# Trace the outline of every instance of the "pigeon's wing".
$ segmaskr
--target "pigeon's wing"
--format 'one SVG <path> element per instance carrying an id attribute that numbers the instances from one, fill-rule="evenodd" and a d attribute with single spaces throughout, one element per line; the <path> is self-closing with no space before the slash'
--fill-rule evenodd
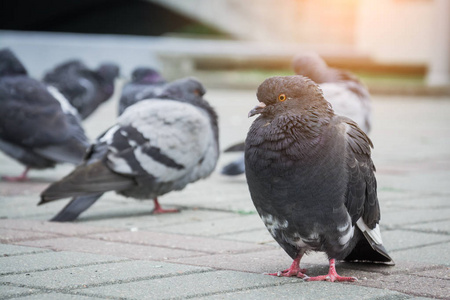
<path id="1" fill-rule="evenodd" d="M 217 161 L 218 154 L 217 145 L 208 115 L 201 110 L 190 104 L 169 100 L 150 99 L 138 102 L 125 110 L 118 120 L 118 125 L 110 129 L 100 140 L 108 144 L 110 149 L 106 157 L 106 163 L 111 169 L 120 174 L 135 176 L 149 176 L 160 182 L 179 182 L 178 188 L 182 188 L 188 183 L 207 176 L 212 172 Z"/>
<path id="2" fill-rule="evenodd" d="M 380 212 L 376 189 L 375 168 L 371 158 L 371 149 L 373 145 L 371 141 L 365 133 L 359 128 L 357 124 L 348 118 L 339 116 L 335 118 L 340 122 L 344 129 L 345 139 L 348 146 L 346 152 L 347 168 L 349 176 L 349 180 L 347 188 L 345 204 L 352 220 L 353 226 L 361 218 L 369 228 L 374 229 L 380 218 Z"/>
<path id="3" fill-rule="evenodd" d="M 0 137 L 5 140 L 16 144 L 31 148 L 48 146 L 62 143 L 68 139 L 72 133 L 70 124 L 59 103 L 52 96 L 43 85 L 33 80 L 29 79 L 13 84 L 0 84 L 0 99 L 3 98 L 0 102 Z M 10 90 L 5 91 L 5 88 Z"/>
<path id="4" fill-rule="evenodd" d="M 338 82 L 328 82 L 320 84 L 320 87 L 326 100 L 331 104 L 336 114 L 344 116 L 356 122 L 361 129 L 367 134 L 370 131 L 372 122 L 371 117 L 371 104 L 370 97 L 366 89 L 361 86 L 361 84 L 351 81 L 342 81 Z"/>

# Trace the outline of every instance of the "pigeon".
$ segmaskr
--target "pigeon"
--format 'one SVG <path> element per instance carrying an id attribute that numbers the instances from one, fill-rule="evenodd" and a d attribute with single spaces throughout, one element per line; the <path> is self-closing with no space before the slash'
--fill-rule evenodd
<path id="1" fill-rule="evenodd" d="M 81 163 L 89 144 L 79 119 L 73 114 L 67 101 L 54 97 L 44 84 L 28 76 L 26 69 L 10 49 L 1 49 L 0 54 L 0 149 L 26 166 L 25 170 L 20 176 L 14 177 L 4 176 L 3 180 L 14 181 L 23 181 L 27 179 L 27 174 L 30 168 L 42 169 L 54 167 L 58 163 L 65 162 L 75 164 Z"/>
<path id="2" fill-rule="evenodd" d="M 336 114 L 348 117 L 357 123 L 360 128 L 367 134 L 369 134 L 372 126 L 372 111 L 370 95 L 364 84 L 353 74 L 344 70 L 328 67 L 325 61 L 317 54 L 313 52 L 309 52 L 296 55 L 293 59 L 292 66 L 295 74 L 305 76 L 309 78 L 319 85 L 323 93 L 325 98 L 332 106 Z"/>
<path id="3" fill-rule="evenodd" d="M 288 269 L 269 275 L 286 276 L 296 276 L 309 281 L 356 281 L 356 277 L 343 277 L 337 274 L 335 267 L 335 260 L 346 260 L 395 264 L 383 246 L 379 228 L 380 210 L 376 188 L 375 167 L 371 158 L 372 143 L 368 136 L 349 118 L 335 114 L 329 102 L 326 101 L 318 85 L 308 78 L 298 75 L 268 78 L 258 87 L 257 96 L 260 103 L 249 112 L 249 117 L 259 114 L 250 127 L 245 143 L 245 173 L 252 200 L 258 213 L 271 235 L 294 261 Z M 329 259 L 329 271 L 327 275 L 308 277 L 300 266 L 301 257 L 309 251 L 325 252 Z"/>
<path id="4" fill-rule="evenodd" d="M 372 126 L 372 109 L 370 95 L 365 85 L 358 80 L 356 76 L 347 71 L 328 67 L 325 61 L 318 55 L 312 52 L 295 55 L 292 62 L 292 68 L 297 75 L 305 76 L 317 83 L 323 92 L 325 98 L 332 106 L 336 114 L 348 117 L 357 123 L 360 128 L 367 134 L 369 134 Z M 244 154 L 243 153 L 237 159 L 226 165 L 222 169 L 221 173 L 228 176 L 240 175 L 245 172 Z M 232 152 L 239 151 L 244 147 L 243 142 L 230 147 L 224 152 Z"/>
<path id="5" fill-rule="evenodd" d="M 42 80 L 46 85 L 54 87 L 69 101 L 72 106 L 76 108 L 80 116 L 83 120 L 92 114 L 101 104 L 109 99 L 113 95 L 114 89 L 114 80 L 119 74 L 119 68 L 116 64 L 108 63 L 102 64 L 95 70 L 89 69 L 84 63 L 79 60 L 70 60 L 58 65 L 53 69 L 47 72 L 44 76 Z"/>
<path id="6" fill-rule="evenodd" d="M 68 197 L 74 197 L 51 221 L 65 222 L 74 220 L 94 203 L 104 192 L 115 191 L 119 194 L 138 199 L 153 199 L 155 206 L 154 213 L 173 212 L 177 210 L 165 210 L 160 207 L 157 197 L 175 190 L 181 190 L 188 184 L 209 176 L 215 168 L 219 155 L 217 114 L 207 101 L 203 99 L 204 89 L 201 83 L 194 79 L 189 78 L 175 81 L 167 85 L 160 93 L 159 98 L 140 101 L 125 109 L 122 115 L 118 117 L 117 123 L 100 136 L 87 153 L 84 163 L 64 178 L 50 186 L 41 193 L 41 204 Z"/>
<path id="7" fill-rule="evenodd" d="M 133 70 L 130 82 L 126 84 L 123 88 L 121 97 L 119 101 L 119 105 L 118 114 L 121 115 L 126 108 L 137 102 L 141 100 L 155 97 L 162 88 L 167 82 L 157 71 L 151 68 L 144 67 L 140 67 Z"/>

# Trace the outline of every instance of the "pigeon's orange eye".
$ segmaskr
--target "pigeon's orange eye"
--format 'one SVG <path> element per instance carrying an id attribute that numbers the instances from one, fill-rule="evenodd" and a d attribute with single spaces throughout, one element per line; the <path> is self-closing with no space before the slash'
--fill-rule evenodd
<path id="1" fill-rule="evenodd" d="M 282 102 L 286 100 L 287 98 L 285 94 L 283 93 L 278 96 L 278 101 Z"/>

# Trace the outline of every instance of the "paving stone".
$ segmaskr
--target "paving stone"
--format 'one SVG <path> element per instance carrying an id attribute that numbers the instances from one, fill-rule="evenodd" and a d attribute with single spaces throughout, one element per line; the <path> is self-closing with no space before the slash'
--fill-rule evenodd
<path id="1" fill-rule="evenodd" d="M 0 257 L 0 275 L 35 272 L 36 271 L 62 268 L 76 266 L 109 262 L 114 262 L 124 260 L 123 258 L 104 255 L 95 255 L 86 253 L 74 252 L 47 252 L 43 253 L 6 257 Z"/>
<path id="2" fill-rule="evenodd" d="M 241 215 L 232 218 L 224 219 L 207 221 L 195 223 L 187 224 L 184 226 L 169 226 L 159 229 L 163 232 L 177 233 L 182 234 L 204 236 L 212 236 L 231 233 L 235 232 L 238 233 L 241 231 L 245 231 L 253 229 L 258 229 L 265 228 L 263 224 L 258 215 Z"/>
<path id="3" fill-rule="evenodd" d="M 411 273 L 418 276 L 421 276 L 433 278 L 438 278 L 443 279 L 450 280 L 450 267 L 441 267 L 439 268 L 435 268 L 435 269 L 417 272 Z"/>
<path id="4" fill-rule="evenodd" d="M 423 263 L 436 264 L 450 266 L 450 243 L 446 242 L 441 244 L 416 248 L 402 251 L 395 252 L 395 257 L 401 257 L 404 259 L 406 258 L 411 261 L 415 261 Z"/>
<path id="5" fill-rule="evenodd" d="M 285 269 L 291 265 L 292 259 L 280 248 L 273 250 L 248 253 L 234 254 L 222 254 L 185 258 L 173 259 L 169 261 L 191 265 L 205 266 L 219 269 L 223 269 L 257 273 L 275 272 Z M 302 267 L 309 268 L 316 265 L 324 266 L 327 270 L 328 261 L 323 253 L 313 252 L 303 258 L 302 263 Z"/>
<path id="6" fill-rule="evenodd" d="M 115 229 L 89 226 L 79 224 L 71 223 L 50 222 L 46 221 L 22 220 L 5 219 L 0 221 L 0 228 L 5 228 L 28 231 L 39 232 L 51 233 L 61 235 L 74 236 L 98 233 L 115 231 Z"/>
<path id="7" fill-rule="evenodd" d="M 213 293 L 232 291 L 242 289 L 255 288 L 267 286 L 276 286 L 286 281 L 293 282 L 298 282 L 302 280 L 298 279 L 288 279 L 262 275 L 227 271 L 217 271 L 215 272 L 210 272 L 180 276 L 142 281 L 120 284 L 109 286 L 102 286 L 93 288 L 83 289 L 83 294 L 110 297 L 125 297 L 133 299 L 168 299 L 173 298 L 182 299 L 205 295 Z"/>
<path id="8" fill-rule="evenodd" d="M 384 275 L 388 275 L 404 273 L 407 274 L 414 272 L 419 272 L 430 269 L 435 269 L 443 266 L 437 264 L 433 264 L 412 260 L 405 260 L 405 257 L 394 252 L 395 253 L 391 253 L 391 257 L 393 257 L 395 264 L 394 266 L 390 265 L 373 263 L 349 262 L 339 262 L 340 268 L 347 269 L 357 270 L 366 272 L 370 272 L 375 274 L 380 273 Z"/>
<path id="9" fill-rule="evenodd" d="M 450 236 L 443 235 L 419 232 L 415 232 L 410 230 L 383 230 L 382 233 L 383 243 L 385 247 L 389 252 L 396 251 L 402 249 L 406 249 L 414 247 L 432 244 L 439 242 L 450 241 Z"/>
<path id="10" fill-rule="evenodd" d="M 59 251 L 73 251 L 110 255 L 134 259 L 155 260 L 164 260 L 172 258 L 185 257 L 202 255 L 206 254 L 203 252 L 182 250 L 148 246 L 132 244 L 112 242 L 89 239 L 85 239 L 73 237 L 69 238 L 62 238 L 43 240 L 22 242 L 19 244 L 29 246 L 46 248 Z"/>
<path id="11" fill-rule="evenodd" d="M 55 293 L 47 293 L 35 294 L 23 297 L 21 297 L 17 300 L 43 300 L 41 299 L 50 300 L 96 300 L 105 299 L 103 298 L 94 297 L 90 296 L 76 295 L 67 294 L 59 293 L 53 292 Z"/>
<path id="12" fill-rule="evenodd" d="M 31 288 L 23 287 L 19 287 L 7 285 L 0 285 L 0 298 L 4 299 L 21 296 L 21 295 L 25 295 L 37 292 L 38 290 Z"/>
<path id="13" fill-rule="evenodd" d="M 450 294 L 450 281 L 442 279 L 422 277 L 404 274 L 395 274 L 397 275 L 381 276 L 376 280 L 357 281 L 357 284 L 367 286 L 392 290 L 417 296 L 447 298 Z"/>
<path id="14" fill-rule="evenodd" d="M 416 224 L 420 223 L 438 221 L 447 219 L 450 214 L 450 209 L 445 208 L 443 209 L 406 209 L 401 211 L 401 213 L 394 211 L 387 211 L 383 212 L 382 217 L 380 223 L 385 226 L 395 227 Z"/>
<path id="15" fill-rule="evenodd" d="M 370 288 L 349 284 L 322 282 L 297 282 L 292 284 L 254 289 L 248 289 L 241 291 L 230 293 L 223 293 L 197 298 L 195 299 L 231 299 L 229 300 L 237 299 L 255 300 L 268 299 L 296 299 L 300 300 L 317 299 L 351 300 L 368 299 L 400 300 L 405 299 L 410 299 L 409 295 L 382 289 Z"/>
<path id="16" fill-rule="evenodd" d="M 258 244 L 221 240 L 203 237 L 190 236 L 177 234 L 159 233 L 160 232 L 143 231 L 123 232 L 106 233 L 90 235 L 91 238 L 95 238 L 107 241 L 121 242 L 144 245 L 156 246 L 174 249 L 178 249 L 211 253 L 233 253 L 257 251 L 271 250 L 273 248 L 269 246 L 257 245 Z"/>
<path id="17" fill-rule="evenodd" d="M 450 219 L 448 220 L 436 222 L 431 222 L 418 224 L 408 225 L 403 227 L 406 228 L 417 230 L 423 230 L 421 231 L 440 233 L 446 234 L 446 238 L 450 238 Z"/>
<path id="18" fill-rule="evenodd" d="M 6 244 L 0 244 L 0 257 L 4 257 L 11 256 L 26 254 L 39 253 L 50 251 L 51 250 L 40 249 L 42 248 L 27 247 L 14 245 Z"/>
<path id="19" fill-rule="evenodd" d="M 275 241 L 266 228 L 261 228 L 259 229 L 251 230 L 243 232 L 236 233 L 222 234 L 217 236 L 221 239 L 233 240 L 238 241 L 251 242 L 261 244 L 270 244 Z"/>
<path id="20" fill-rule="evenodd" d="M 57 237 L 57 235 L 49 233 L 19 230 L 10 229 L 4 228 L 0 228 L 0 243 L 13 243 L 21 241 L 29 240 L 44 239 L 48 238 Z"/>
<path id="21" fill-rule="evenodd" d="M 229 212 L 224 212 L 188 209 L 182 209 L 179 213 L 155 215 L 149 214 L 148 212 L 136 214 L 128 217 L 114 217 L 114 215 L 101 214 L 83 216 L 79 219 L 79 223 L 81 223 L 92 226 L 102 226 L 116 228 L 126 228 L 136 230 L 136 229 L 153 228 L 159 228 L 174 225 L 182 225 L 190 223 L 196 223 L 209 220 L 217 220 L 225 218 L 229 218 L 233 216 L 233 214 Z M 152 206 L 149 210 L 153 210 Z"/>
<path id="22" fill-rule="evenodd" d="M 5 276 L 0 277 L 0 282 L 18 285 L 24 285 L 28 287 L 52 289 L 62 289 L 66 290 L 75 289 L 84 289 L 95 286 L 112 284 L 142 280 L 147 280 L 152 278 L 176 276 L 186 274 L 203 272 L 209 269 L 207 268 L 195 267 L 178 264 L 171 264 L 159 262 L 138 261 L 134 261 L 113 262 L 106 264 L 67 268 L 58 270 L 52 270 Z"/>

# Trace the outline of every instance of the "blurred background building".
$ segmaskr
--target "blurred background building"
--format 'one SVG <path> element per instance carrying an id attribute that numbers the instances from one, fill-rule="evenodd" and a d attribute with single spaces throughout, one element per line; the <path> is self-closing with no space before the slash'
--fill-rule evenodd
<path id="1" fill-rule="evenodd" d="M 169 79 L 204 70 L 244 69 L 287 69 L 292 56 L 300 51 L 317 51 L 332 65 L 358 72 L 397 74 L 417 79 L 429 86 L 450 86 L 450 0 L 245 0 L 92 0 L 62 1 L 42 0 L 38 1 L 18 0 L 2 2 L 0 22 L 0 47 L 11 47 L 26 63 L 32 74 L 39 76 L 46 68 L 69 58 L 78 57 L 93 65 L 106 60 L 118 61 L 126 75 L 137 65 L 148 64 L 161 68 Z"/>

